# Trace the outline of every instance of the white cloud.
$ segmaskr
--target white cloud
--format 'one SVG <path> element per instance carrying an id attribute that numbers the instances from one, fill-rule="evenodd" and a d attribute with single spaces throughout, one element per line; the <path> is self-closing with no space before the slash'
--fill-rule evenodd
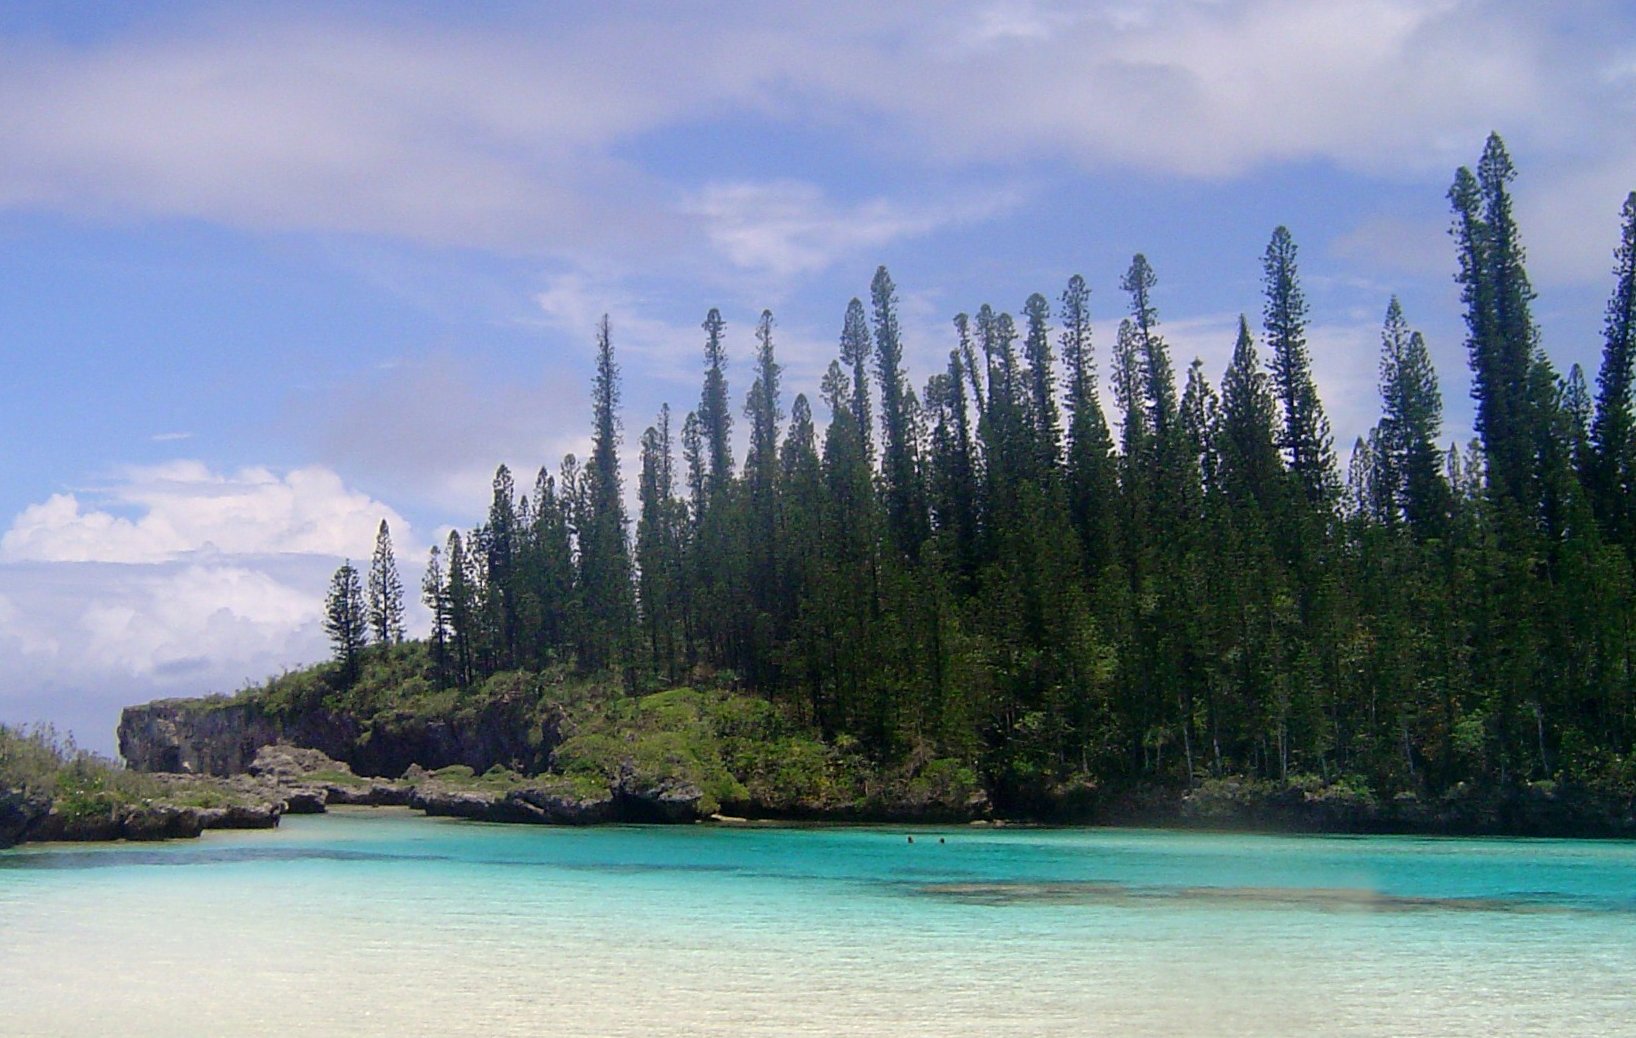
<path id="1" fill-rule="evenodd" d="M 802 181 L 785 180 L 769 182 L 719 182 L 709 184 L 690 201 L 688 210 L 705 218 L 707 238 L 737 267 L 782 278 L 824 270 L 846 255 L 876 251 L 898 240 L 923 236 L 944 227 L 986 220 L 1016 206 L 1021 201 L 1017 192 L 993 192 L 979 200 L 939 198 L 906 205 L 879 198 L 851 206 L 833 203 L 818 185 Z"/>
<path id="2" fill-rule="evenodd" d="M 1542 284 L 1585 283 L 1605 285 L 1608 295 L 1613 291 L 1614 252 L 1621 232 L 1620 212 L 1626 197 L 1636 189 L 1636 148 L 1627 144 L 1618 154 L 1521 182 L 1515 191 L 1518 218 L 1535 281 Z"/>
<path id="3" fill-rule="evenodd" d="M 264 572 L 237 565 L 189 565 L 179 569 L 165 568 L 109 589 L 86 605 L 79 618 L 76 641 L 88 667 L 143 676 L 218 668 L 226 661 L 281 655 L 296 641 L 314 642 L 320 609 L 312 587 L 297 589 Z"/>
<path id="4" fill-rule="evenodd" d="M 502 32 L 485 35 L 355 23 L 326 18 L 253 18 L 193 27 L 171 36 L 139 33 L 77 48 L 12 42 L 0 61 L 0 133 L 9 143 L 0 166 L 0 200 L 80 211 L 192 216 L 255 228 L 360 231 L 435 242 L 537 248 L 547 239 L 611 232 L 620 222 L 616 198 L 642 198 L 640 174 L 608 156 L 606 142 L 641 130 L 712 91 L 703 84 L 673 96 L 603 60 L 598 32 L 563 32 L 532 46 Z"/>
<path id="5" fill-rule="evenodd" d="M 116 485 L 99 497 L 111 508 L 135 512 L 133 518 L 97 507 L 86 509 L 76 494 L 58 494 L 19 513 L 0 541 L 0 559 L 8 561 L 159 563 L 202 550 L 230 554 L 291 553 L 358 556 L 371 550 L 377 525 L 384 518 L 403 536 L 409 533 L 405 520 L 389 507 L 345 486 L 333 471 L 320 467 L 299 468 L 281 476 L 265 468 L 245 468 L 231 475 L 215 474 L 200 462 L 178 461 L 163 466 L 127 468 Z"/>
<path id="6" fill-rule="evenodd" d="M 323 593 L 336 560 L 322 556 L 237 556 L 229 560 L 150 563 L 0 563 L 9 605 L 0 608 L 0 721 L 23 723 L 47 716 L 74 730 L 83 746 L 111 753 L 113 730 L 121 707 L 153 698 L 230 691 L 279 671 L 325 658 L 328 649 L 321 625 Z"/>
<path id="7" fill-rule="evenodd" d="M 418 587 L 419 561 L 405 557 L 411 531 L 394 509 L 346 485 L 328 468 L 310 467 L 279 474 L 257 466 L 223 476 L 192 460 L 128 469 L 88 507 L 74 494 L 59 494 L 23 510 L 0 541 L 0 718 L 20 722 L 49 715 L 76 729 L 84 744 L 109 751 L 118 708 L 153 697 L 225 691 L 328 655 L 320 617 L 330 576 L 343 556 L 366 562 L 382 517 L 392 524 L 405 586 Z M 423 627 L 422 611 L 412 603 L 412 619 Z"/>
<path id="8" fill-rule="evenodd" d="M 1366 0 L 1344 4 L 1249 0 L 1075 5 L 1018 2 L 963 5 L 777 5 L 769 10 L 677 8 L 600 19 L 552 18 L 453 28 L 399 19 L 393 26 L 295 14 L 199 24 L 74 46 L 13 42 L 0 49 L 0 201 L 96 213 L 182 215 L 259 228 L 355 231 L 462 245 L 585 252 L 617 242 L 648 256 L 659 241 L 672 248 L 700 229 L 746 260 L 800 270 L 824 252 L 824 229 L 810 226 L 803 197 L 792 229 L 778 230 L 790 188 L 717 185 L 701 195 L 706 218 L 725 204 L 732 212 L 698 230 L 667 206 L 679 185 L 665 182 L 628 147 L 653 130 L 743 116 L 843 128 L 852 139 L 897 153 L 919 169 L 936 160 L 970 168 L 1046 155 L 1195 176 L 1225 176 L 1271 162 L 1317 159 L 1393 176 L 1447 171 L 1493 126 L 1524 136 L 1542 152 L 1623 126 L 1628 40 L 1564 36 L 1537 5 L 1427 0 Z M 847 214 L 862 239 L 926 215 L 871 203 Z M 765 234 L 748 234 L 731 216 L 756 208 Z"/>

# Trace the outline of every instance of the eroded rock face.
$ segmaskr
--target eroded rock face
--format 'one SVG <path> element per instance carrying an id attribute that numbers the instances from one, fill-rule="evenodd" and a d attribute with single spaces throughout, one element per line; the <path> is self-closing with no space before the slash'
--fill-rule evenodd
<path id="1" fill-rule="evenodd" d="M 69 817 L 54 808 L 27 831 L 26 838 L 33 842 L 64 841 L 106 841 L 117 840 L 148 841 L 197 837 L 205 829 L 271 828 L 276 826 L 283 806 L 275 801 L 246 802 L 227 807 L 203 808 L 162 802 L 116 807 L 104 813 Z"/>
<path id="2" fill-rule="evenodd" d="M 132 770 L 228 776 L 247 772 L 263 747 L 282 743 L 314 749 L 365 777 L 397 777 L 414 765 L 435 769 L 462 763 L 480 774 L 497 764 L 527 774 L 546 770 L 550 753 L 561 740 L 555 721 L 532 716 L 520 699 L 497 699 L 476 712 L 451 718 L 428 718 L 390 712 L 366 719 L 317 707 L 280 716 L 266 713 L 259 704 L 177 700 L 161 700 L 124 709 L 118 729 L 119 752 Z"/>
<path id="3" fill-rule="evenodd" d="M 618 815 L 622 821 L 657 823 L 680 823 L 696 821 L 708 814 L 702 809 L 703 791 L 690 783 L 670 779 L 654 783 L 641 781 L 630 768 L 626 768 L 611 792 Z"/>
<path id="4" fill-rule="evenodd" d="M 42 795 L 11 789 L 0 789 L 0 848 L 10 847 L 22 841 L 33 828 L 49 814 L 51 802 Z"/>
<path id="5" fill-rule="evenodd" d="M 288 719 L 267 715 L 255 704 L 202 704 L 196 701 L 163 700 L 124 709 L 117 732 L 120 754 L 132 770 L 229 776 L 246 772 L 261 747 L 284 741 L 317 748 L 332 757 L 356 744 L 360 728 L 355 719 L 322 710 L 307 711 Z"/>

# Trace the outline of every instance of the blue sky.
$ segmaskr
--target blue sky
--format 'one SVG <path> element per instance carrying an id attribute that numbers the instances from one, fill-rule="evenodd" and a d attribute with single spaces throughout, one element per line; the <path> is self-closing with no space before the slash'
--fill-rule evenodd
<path id="1" fill-rule="evenodd" d="M 1428 339 L 1444 390 L 1449 440 L 1470 437 L 1469 384 L 1444 195 L 1457 165 L 1474 163 L 1490 129 L 1504 135 L 1520 172 L 1514 190 L 1546 348 L 1562 370 L 1579 361 L 1594 379 L 1620 205 L 1636 180 L 1636 12 L 1621 3 L 1218 0 L 1078 3 L 973 1 L 930 4 L 194 4 L 8 3 L 0 13 L 0 722 L 51 721 L 107 751 L 119 706 L 157 696 L 225 690 L 325 656 L 318 614 L 327 578 L 342 557 L 366 558 L 380 517 L 389 518 L 410 585 L 433 538 L 480 520 L 497 463 L 531 474 L 587 447 L 594 321 L 607 311 L 625 378 L 626 456 L 663 401 L 683 413 L 697 402 L 703 312 L 719 306 L 728 320 L 734 397 L 746 391 L 756 315 L 771 307 L 788 391 L 814 394 L 849 300 L 884 262 L 900 287 L 908 360 L 917 385 L 942 365 L 955 313 L 987 303 L 1016 312 L 1034 290 L 1054 299 L 1075 272 L 1091 283 L 1100 361 L 1124 306 L 1116 282 L 1137 250 L 1159 274 L 1155 300 L 1180 369 L 1196 355 L 1218 380 L 1241 311 L 1259 323 L 1259 257 L 1275 225 L 1289 225 L 1299 247 L 1319 383 L 1342 449 L 1374 422 L 1378 325 L 1393 293 Z"/>

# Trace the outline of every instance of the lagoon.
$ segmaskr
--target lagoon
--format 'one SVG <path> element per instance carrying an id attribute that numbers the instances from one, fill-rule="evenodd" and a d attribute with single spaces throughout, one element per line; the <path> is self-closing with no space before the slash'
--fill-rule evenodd
<path id="1" fill-rule="evenodd" d="M 509 827 L 428 818 L 378 808 L 286 818 L 280 828 L 164 844 L 40 845 L 0 852 L 0 1034 L 9 1035 L 1065 1035 L 1567 1035 L 1636 1033 L 1636 845 L 1621 842 L 1238 835 L 1136 830 L 931 827 Z"/>

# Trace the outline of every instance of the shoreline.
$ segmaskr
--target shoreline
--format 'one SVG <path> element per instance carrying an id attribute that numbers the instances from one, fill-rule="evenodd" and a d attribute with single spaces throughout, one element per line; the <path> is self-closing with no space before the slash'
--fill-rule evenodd
<path id="1" fill-rule="evenodd" d="M 1287 795 L 1211 799 L 1195 791 L 1157 804 L 1148 790 L 1137 807 L 1126 797 L 1073 817 L 997 816 L 970 818 L 912 816 L 913 812 L 871 814 L 859 810 L 773 812 L 753 806 L 747 815 L 729 811 L 683 818 L 629 817 L 613 811 L 575 820 L 553 820 L 544 810 L 526 816 L 513 809 L 518 800 L 486 791 L 441 788 L 435 781 L 409 787 L 402 781 L 372 780 L 362 795 L 356 787 L 294 783 L 273 788 L 285 796 L 251 809 L 187 809 L 164 803 L 127 808 L 122 817 L 32 824 L 9 846 L 77 846 L 195 839 L 208 830 L 275 829 L 285 814 L 396 815 L 505 825 L 614 826 L 698 825 L 728 829 L 774 829 L 872 828 L 948 832 L 1012 829 L 1099 829 L 1187 833 L 1349 837 L 1392 836 L 1447 839 L 1636 840 L 1636 822 L 1628 803 L 1620 817 L 1601 816 L 1597 824 L 1571 824 L 1585 821 L 1577 801 L 1565 803 L 1560 794 L 1483 799 L 1464 802 L 1462 811 L 1450 812 L 1447 805 L 1398 805 L 1390 815 L 1358 802 L 1339 807 L 1320 798 L 1298 801 Z M 222 781 L 189 777 L 188 783 Z"/>

